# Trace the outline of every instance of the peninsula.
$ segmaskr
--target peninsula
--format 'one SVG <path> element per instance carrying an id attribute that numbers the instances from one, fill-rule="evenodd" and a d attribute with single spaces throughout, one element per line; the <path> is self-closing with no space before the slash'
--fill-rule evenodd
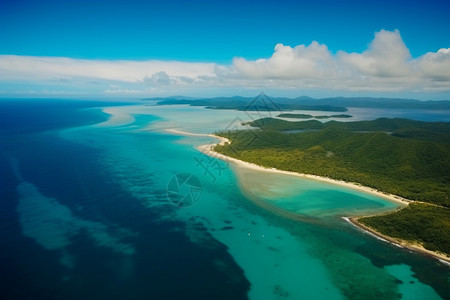
<path id="1" fill-rule="evenodd" d="M 449 208 L 450 182 L 450 124 L 442 122 L 422 122 L 404 119 L 380 119 L 372 121 L 348 122 L 340 122 L 332 121 L 325 123 L 314 121 L 290 122 L 278 119 L 267 118 L 248 123 L 258 129 L 218 132 L 214 134 L 222 138 L 220 144 L 199 149 L 208 154 L 221 155 L 217 158 L 244 161 L 249 166 L 255 168 L 259 167 L 271 172 L 284 172 L 346 185 L 379 195 L 405 204 L 403 209 L 379 216 L 371 216 L 351 219 L 352 223 L 397 244 L 434 255 L 440 259 L 450 261 L 450 212 Z M 300 132 L 291 133 L 294 129 Z"/>

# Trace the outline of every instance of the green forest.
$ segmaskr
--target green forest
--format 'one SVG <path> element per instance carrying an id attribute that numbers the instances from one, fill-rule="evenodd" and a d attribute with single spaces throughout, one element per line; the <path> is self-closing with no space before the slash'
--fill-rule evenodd
<path id="1" fill-rule="evenodd" d="M 425 248 L 434 251 L 439 251 L 445 253 L 450 254 L 450 236 L 449 232 L 444 230 L 450 228 L 450 210 L 434 206 L 421 203 L 411 203 L 408 207 L 390 214 L 361 218 L 358 221 L 384 234 L 395 238 L 399 238 L 411 241 L 421 242 Z"/>
<path id="2" fill-rule="evenodd" d="M 306 114 L 286 113 L 282 113 L 277 116 L 277 117 L 284 118 L 303 119 L 313 119 L 311 118 L 320 119 L 339 118 L 352 118 L 352 116 L 347 114 L 324 115 L 312 116 L 314 115 Z"/>
<path id="3" fill-rule="evenodd" d="M 450 124 L 443 122 L 423 122 L 404 119 L 380 119 L 372 121 L 345 122 L 331 121 L 324 123 L 316 120 L 292 122 L 271 118 L 265 118 L 248 123 L 256 129 L 218 132 L 215 134 L 229 138 L 231 143 L 222 146 L 217 144 L 215 151 L 233 157 L 267 167 L 316 175 L 357 183 L 409 199 L 434 204 L 433 209 L 422 208 L 422 217 L 429 210 L 429 221 L 426 217 L 421 222 L 434 230 L 441 226 L 438 234 L 450 236 L 450 225 L 448 211 L 450 204 Z M 426 241 L 423 235 L 405 235 L 405 222 L 397 222 L 398 218 L 403 219 L 414 219 L 417 208 L 411 208 L 380 217 L 369 217 L 366 221 L 372 218 L 386 218 L 392 221 L 398 231 L 397 236 L 408 240 L 421 241 L 426 247 L 448 251 L 448 243 L 436 240 Z M 368 225 L 383 233 L 381 223 L 368 223 Z M 442 214 L 436 214 L 434 210 L 442 210 Z M 432 235 L 423 233 L 428 237 Z"/>

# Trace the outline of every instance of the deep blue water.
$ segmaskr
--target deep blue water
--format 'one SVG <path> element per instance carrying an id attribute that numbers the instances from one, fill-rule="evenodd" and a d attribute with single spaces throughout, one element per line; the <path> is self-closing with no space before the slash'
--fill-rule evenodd
<path id="1" fill-rule="evenodd" d="M 214 240 L 215 247 L 205 248 L 191 242 L 183 232 L 183 222 L 161 220 L 162 211 L 154 212 L 146 208 L 130 194 L 109 178 L 99 161 L 103 151 L 58 138 L 57 129 L 96 123 L 106 119 L 105 114 L 84 109 L 90 106 L 98 106 L 98 103 L 65 103 L 46 101 L 37 104 L 0 102 L 0 267 L 0 299 L 7 299 L 246 299 L 249 285 L 242 272 L 227 252 L 225 246 Z M 123 235 L 121 242 L 133 245 L 134 255 L 125 255 L 97 245 L 84 229 L 71 236 L 71 243 L 62 250 L 46 250 L 34 240 L 23 235 L 17 212 L 19 198 L 17 187 L 19 180 L 12 169 L 15 161 L 22 180 L 33 184 L 46 197 L 55 199 L 70 210 L 74 217 L 108 226 L 107 232 L 113 232 L 125 227 L 134 234 Z M 68 267 L 61 263 L 62 252 L 69 254 L 75 261 Z M 161 190 L 154 189 L 153 196 L 157 198 L 167 197 Z M 226 262 L 226 270 L 217 267 L 216 261 Z"/>

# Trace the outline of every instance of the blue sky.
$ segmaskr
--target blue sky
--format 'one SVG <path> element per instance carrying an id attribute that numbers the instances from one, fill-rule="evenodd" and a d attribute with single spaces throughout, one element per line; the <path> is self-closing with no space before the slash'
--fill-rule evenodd
<path id="1" fill-rule="evenodd" d="M 97 96 L 126 94 L 147 95 L 166 95 L 181 93 L 198 96 L 220 94 L 251 94 L 264 87 L 279 95 L 347 95 L 418 96 L 415 98 L 432 98 L 449 97 L 450 89 L 446 72 L 424 63 L 426 53 L 434 53 L 450 47 L 450 22 L 448 1 L 292 1 L 105 1 L 47 1 L 1 0 L 0 8 L 0 72 L 9 73 L 0 77 L 0 95 L 51 93 Z M 397 84 L 404 82 L 405 75 L 378 67 L 370 68 L 366 67 L 374 58 L 381 59 L 383 53 L 358 58 L 355 54 L 366 54 L 380 31 L 378 46 L 388 43 L 398 43 L 394 52 L 404 44 L 409 52 L 389 59 L 407 60 L 413 69 L 421 69 L 414 79 L 398 89 L 381 84 L 383 77 L 394 77 Z M 294 63 L 298 68 L 306 68 L 304 73 L 281 68 L 289 76 L 273 71 L 280 68 L 273 59 L 262 68 L 249 65 L 260 59 L 270 59 L 277 52 L 273 49 L 278 43 L 296 50 L 292 57 L 298 62 L 309 59 L 319 68 L 329 62 L 338 73 L 354 72 L 333 86 L 328 78 L 322 88 L 317 74 L 307 78 L 308 64 Z M 75 65 L 103 62 L 155 62 L 150 65 L 127 67 L 137 69 L 135 83 L 129 73 L 126 78 L 90 75 L 88 79 L 79 74 L 56 72 L 62 58 L 71 59 Z M 39 65 L 41 75 L 52 68 L 47 77 L 33 80 L 29 69 L 13 73 L 14 66 L 34 63 L 43 56 L 52 67 Z M 303 50 L 295 47 L 301 45 L 309 46 L 315 41 L 326 48 L 332 59 L 322 57 L 318 60 L 310 55 L 318 49 L 312 47 Z M 349 86 L 343 82 L 372 75 L 375 87 L 371 90 L 369 82 Z M 438 58 L 429 56 L 427 61 L 443 60 L 447 64 L 447 52 L 441 51 Z M 433 83 L 428 86 L 417 84 L 422 77 Z M 400 39 L 389 37 L 389 33 L 397 34 Z M 261 76 L 258 71 L 273 75 Z M 290 49 L 278 47 L 279 52 Z M 204 82 L 206 77 L 215 79 Z M 349 71 L 349 65 L 357 71 Z M 52 62 L 49 57 L 58 58 Z"/>

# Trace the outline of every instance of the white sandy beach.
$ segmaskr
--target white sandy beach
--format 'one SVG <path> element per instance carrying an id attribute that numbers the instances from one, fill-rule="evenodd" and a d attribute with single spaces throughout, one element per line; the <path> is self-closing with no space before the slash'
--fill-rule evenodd
<path id="1" fill-rule="evenodd" d="M 212 137 L 217 139 L 221 142 L 215 144 L 207 145 L 203 145 L 198 147 L 199 150 L 203 152 L 200 148 L 204 148 L 202 147 L 209 148 L 211 153 L 212 152 L 220 154 L 211 150 L 215 145 L 220 144 L 218 145 L 223 145 L 230 142 L 227 138 L 222 137 L 211 134 L 207 134 L 191 133 L 174 129 L 166 129 L 164 130 L 173 134 L 185 136 L 199 136 Z M 225 157 L 227 156 L 221 155 Z"/>
<path id="2" fill-rule="evenodd" d="M 217 152 L 213 151 L 213 149 L 216 144 L 206 145 L 198 146 L 197 149 L 207 155 L 218 158 L 227 162 L 235 164 L 239 166 L 265 172 L 278 174 L 282 174 L 321 181 L 331 184 L 338 185 L 381 197 L 387 200 L 406 206 L 412 201 L 395 195 L 382 192 L 372 188 L 366 187 L 356 183 L 347 182 L 326 177 L 315 175 L 294 172 L 281 170 L 274 168 L 268 168 L 234 158 L 226 156 Z M 208 136 L 214 137 L 220 140 L 219 144 L 230 143 L 228 139 L 211 134 L 206 135 Z M 175 132 L 182 135 L 184 132 L 176 130 L 171 130 L 171 132 Z"/>
<path id="3" fill-rule="evenodd" d="M 435 257 L 443 263 L 450 266 L 450 257 L 443 253 L 436 252 L 426 249 L 420 244 L 394 238 L 383 234 L 365 225 L 358 221 L 359 218 L 342 218 L 357 228 L 368 234 L 369 234 L 376 238 L 380 240 L 391 244 L 401 248 L 405 248 Z"/>
<path id="4" fill-rule="evenodd" d="M 226 138 L 210 134 L 198 134 L 186 132 L 175 129 L 166 129 L 168 132 L 179 135 L 188 136 L 204 136 L 213 137 L 219 140 L 219 143 L 198 146 L 197 149 L 206 155 L 220 159 L 228 163 L 234 164 L 237 166 L 263 172 L 267 172 L 277 174 L 281 174 L 320 181 L 330 184 L 338 185 L 381 197 L 389 201 L 397 203 L 403 206 L 407 206 L 412 200 L 405 199 L 396 195 L 382 192 L 372 188 L 363 186 L 357 183 L 347 182 L 326 177 L 281 170 L 274 168 L 268 168 L 227 156 L 214 151 L 213 148 L 218 144 L 223 145 L 231 142 Z M 358 222 L 358 218 L 343 218 L 348 222 L 354 226 L 380 240 L 391 244 L 401 248 L 407 248 L 411 250 L 417 251 L 427 255 L 431 255 L 447 265 L 450 263 L 450 258 L 444 254 L 439 253 L 428 250 L 419 244 L 415 244 L 386 236 Z"/>

